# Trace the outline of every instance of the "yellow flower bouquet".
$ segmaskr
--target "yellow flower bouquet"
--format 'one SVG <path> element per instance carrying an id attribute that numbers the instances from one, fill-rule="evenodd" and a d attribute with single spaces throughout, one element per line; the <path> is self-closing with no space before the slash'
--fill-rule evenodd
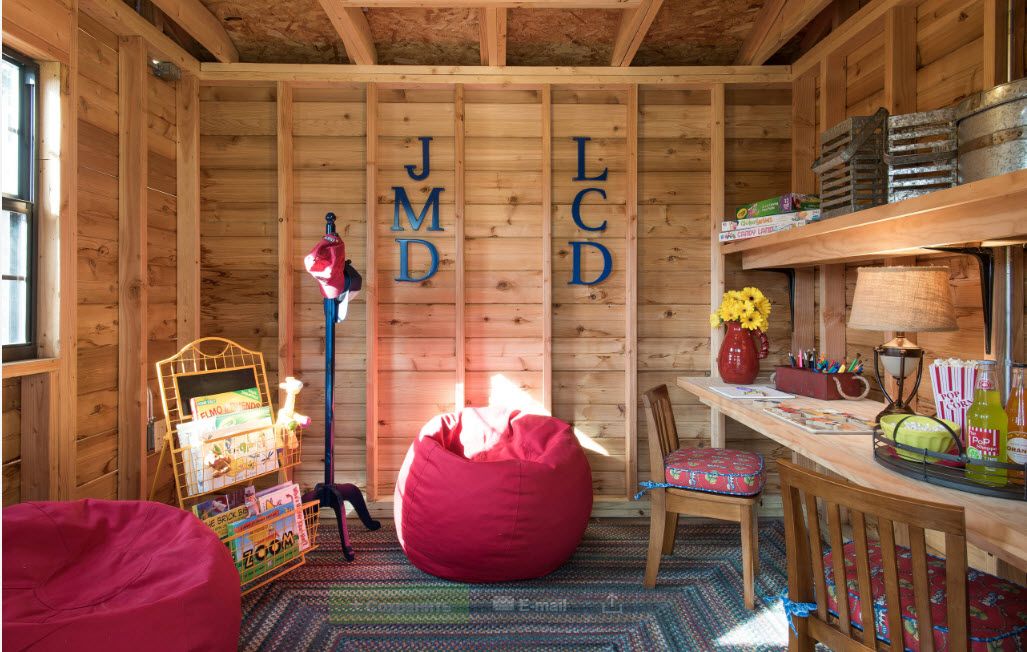
<path id="1" fill-rule="evenodd" d="M 725 292 L 721 303 L 718 309 L 710 315 L 710 323 L 712 328 L 719 328 L 726 322 L 736 321 L 745 329 L 766 332 L 769 325 L 769 318 L 772 308 L 770 300 L 756 287 L 746 287 L 741 290 L 733 290 Z"/>
<path id="2" fill-rule="evenodd" d="M 766 335 L 772 307 L 770 300 L 756 287 L 746 287 L 740 290 L 732 290 L 724 293 L 720 306 L 710 316 L 711 327 L 717 329 L 726 325 L 727 329 L 717 358 L 719 375 L 727 383 L 750 384 L 755 381 L 759 371 L 759 360 L 769 355 L 769 342 Z M 758 347 L 754 339 L 759 341 Z"/>

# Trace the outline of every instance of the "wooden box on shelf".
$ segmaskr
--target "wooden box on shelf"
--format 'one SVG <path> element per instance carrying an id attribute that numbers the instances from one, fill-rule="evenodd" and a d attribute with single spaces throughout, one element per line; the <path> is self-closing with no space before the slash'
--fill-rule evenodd
<path id="1" fill-rule="evenodd" d="M 819 175 L 822 218 L 826 218 L 858 211 L 887 202 L 887 168 L 884 159 L 888 112 L 880 108 L 874 115 L 850 117 L 820 134 L 821 157 L 814 162 L 813 169 Z"/>

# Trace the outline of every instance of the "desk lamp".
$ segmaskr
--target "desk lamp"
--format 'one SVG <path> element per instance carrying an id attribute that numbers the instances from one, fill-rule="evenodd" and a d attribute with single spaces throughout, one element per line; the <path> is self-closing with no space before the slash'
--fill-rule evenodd
<path id="1" fill-rule="evenodd" d="M 877 380 L 888 403 L 884 410 L 877 415 L 877 420 L 888 414 L 914 414 L 909 404 L 916 395 L 922 377 L 924 350 L 904 336 L 910 332 L 937 332 L 958 330 L 949 283 L 949 270 L 945 267 L 864 267 L 859 269 L 848 327 L 856 329 L 894 332 L 895 338 L 874 348 L 874 368 Z M 897 390 L 894 398 L 888 393 L 881 369 L 897 381 Z M 912 386 L 907 396 L 905 390 L 911 380 Z"/>

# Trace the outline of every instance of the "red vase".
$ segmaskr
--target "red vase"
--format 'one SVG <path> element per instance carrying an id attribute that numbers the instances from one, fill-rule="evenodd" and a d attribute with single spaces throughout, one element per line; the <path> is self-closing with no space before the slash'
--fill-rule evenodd
<path id="1" fill-rule="evenodd" d="M 727 330 L 718 355 L 718 367 L 721 378 L 726 382 L 738 384 L 751 384 L 757 377 L 760 365 L 759 360 L 766 357 L 769 352 L 769 342 L 765 334 L 759 330 L 749 331 L 742 328 L 738 321 L 726 322 Z M 758 350 L 754 340 L 754 336 L 759 338 L 760 344 Z"/>

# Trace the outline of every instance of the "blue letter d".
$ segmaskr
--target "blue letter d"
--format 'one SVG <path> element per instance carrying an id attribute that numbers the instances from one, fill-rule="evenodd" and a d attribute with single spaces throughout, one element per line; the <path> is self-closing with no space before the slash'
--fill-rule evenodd
<path id="1" fill-rule="evenodd" d="M 420 239 L 401 239 L 397 238 L 396 241 L 400 246 L 400 269 L 399 276 L 395 278 L 396 281 L 411 282 L 420 282 L 428 279 L 435 275 L 438 269 L 439 261 L 439 257 L 437 249 L 431 242 Z M 428 251 L 431 257 L 431 262 L 429 270 L 422 276 L 418 278 L 411 277 L 409 270 L 409 243 L 424 245 Z"/>
<path id="2" fill-rule="evenodd" d="M 588 241 L 569 241 L 573 251 L 572 264 L 572 278 L 568 283 L 574 285 L 594 285 L 600 283 L 608 277 L 612 270 L 612 258 L 608 249 L 604 246 L 596 242 Z M 583 246 L 590 246 L 599 250 L 603 257 L 603 269 L 597 278 L 591 281 L 584 281 L 581 277 L 581 251 Z"/>

